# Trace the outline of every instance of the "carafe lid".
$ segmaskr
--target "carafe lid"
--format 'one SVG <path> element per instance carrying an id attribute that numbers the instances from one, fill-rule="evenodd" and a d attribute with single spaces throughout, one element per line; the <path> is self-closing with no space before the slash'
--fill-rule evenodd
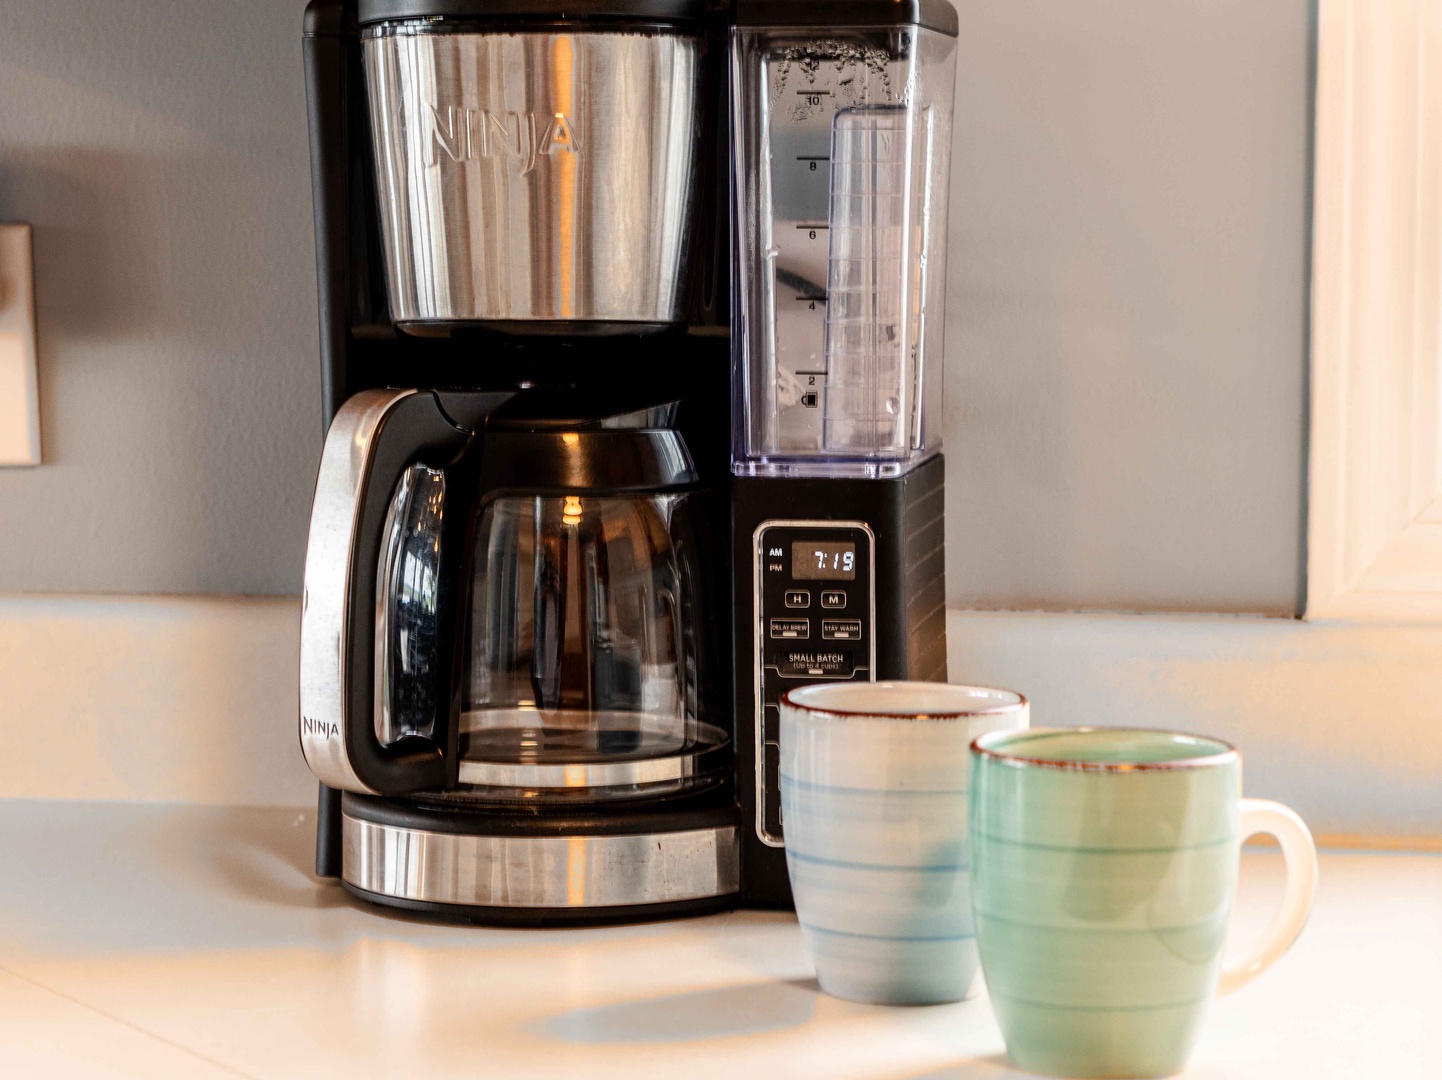
<path id="1" fill-rule="evenodd" d="M 506 490 L 538 495 L 596 495 L 641 493 L 691 487 L 699 480 L 687 446 L 677 430 L 581 430 L 577 431 L 488 429 L 481 460 L 480 485 L 482 491 Z"/>
<path id="2" fill-rule="evenodd" d="M 675 402 L 656 401 L 634 393 L 595 390 L 520 393 L 486 417 L 486 449 L 482 457 L 481 478 L 483 490 L 502 489 L 555 494 L 654 491 L 693 485 L 698 481 L 695 467 L 681 434 L 673 428 Z"/>
<path id="3" fill-rule="evenodd" d="M 471 20 L 541 20 L 549 22 L 583 22 L 591 20 L 613 20 L 690 24 L 699 23 L 707 17 L 708 6 L 705 0 L 359 0 L 358 11 L 360 25 L 367 25 L 395 20 L 441 18 Z"/>
<path id="4" fill-rule="evenodd" d="M 487 415 L 487 427 L 489 431 L 554 432 L 564 431 L 645 430 L 674 428 L 679 401 L 659 400 L 643 392 L 596 388 L 567 388 L 523 391 Z"/>

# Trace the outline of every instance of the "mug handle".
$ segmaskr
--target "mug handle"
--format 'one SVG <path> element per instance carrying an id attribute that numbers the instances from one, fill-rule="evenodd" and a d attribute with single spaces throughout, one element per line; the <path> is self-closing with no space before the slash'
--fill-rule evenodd
<path id="1" fill-rule="evenodd" d="M 1280 843 L 1285 860 L 1287 877 L 1285 893 L 1281 908 L 1262 937 L 1244 958 L 1237 962 L 1223 964 L 1217 992 L 1218 997 L 1226 996 L 1249 982 L 1281 957 L 1296 940 L 1308 918 L 1317 886 L 1318 862 L 1314 841 L 1304 821 L 1290 808 L 1274 801 L 1242 798 L 1239 804 L 1241 841 L 1259 833 L 1271 834 Z"/>

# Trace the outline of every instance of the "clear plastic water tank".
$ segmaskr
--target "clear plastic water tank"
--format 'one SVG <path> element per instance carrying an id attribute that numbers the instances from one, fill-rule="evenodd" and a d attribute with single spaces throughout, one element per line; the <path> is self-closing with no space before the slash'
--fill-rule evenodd
<path id="1" fill-rule="evenodd" d="M 740 475 L 898 476 L 940 449 L 946 222 L 951 117 L 955 69 L 955 34 L 904 22 L 895 26 L 737 26 L 732 39 L 736 245 L 735 405 L 733 468 Z"/>

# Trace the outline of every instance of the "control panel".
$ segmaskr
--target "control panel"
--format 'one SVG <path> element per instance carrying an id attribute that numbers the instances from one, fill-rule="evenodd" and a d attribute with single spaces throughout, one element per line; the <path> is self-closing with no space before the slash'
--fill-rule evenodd
<path id="1" fill-rule="evenodd" d="M 875 655 L 874 535 L 866 523 L 837 521 L 767 521 L 756 530 L 754 554 L 757 625 L 755 629 L 756 727 L 756 830 L 760 839 L 769 846 L 783 846 L 779 776 L 780 697 L 790 688 L 828 680 L 874 681 Z"/>

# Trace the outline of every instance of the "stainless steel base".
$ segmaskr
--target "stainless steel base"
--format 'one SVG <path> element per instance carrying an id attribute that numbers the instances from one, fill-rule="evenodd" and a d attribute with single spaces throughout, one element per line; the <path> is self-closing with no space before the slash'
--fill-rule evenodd
<path id="1" fill-rule="evenodd" d="M 674 903 L 733 894 L 739 890 L 738 827 L 731 825 L 683 831 L 581 836 L 506 836 L 440 832 L 376 823 L 343 814 L 343 881 L 367 893 L 414 903 L 521 909 L 594 909 Z"/>

